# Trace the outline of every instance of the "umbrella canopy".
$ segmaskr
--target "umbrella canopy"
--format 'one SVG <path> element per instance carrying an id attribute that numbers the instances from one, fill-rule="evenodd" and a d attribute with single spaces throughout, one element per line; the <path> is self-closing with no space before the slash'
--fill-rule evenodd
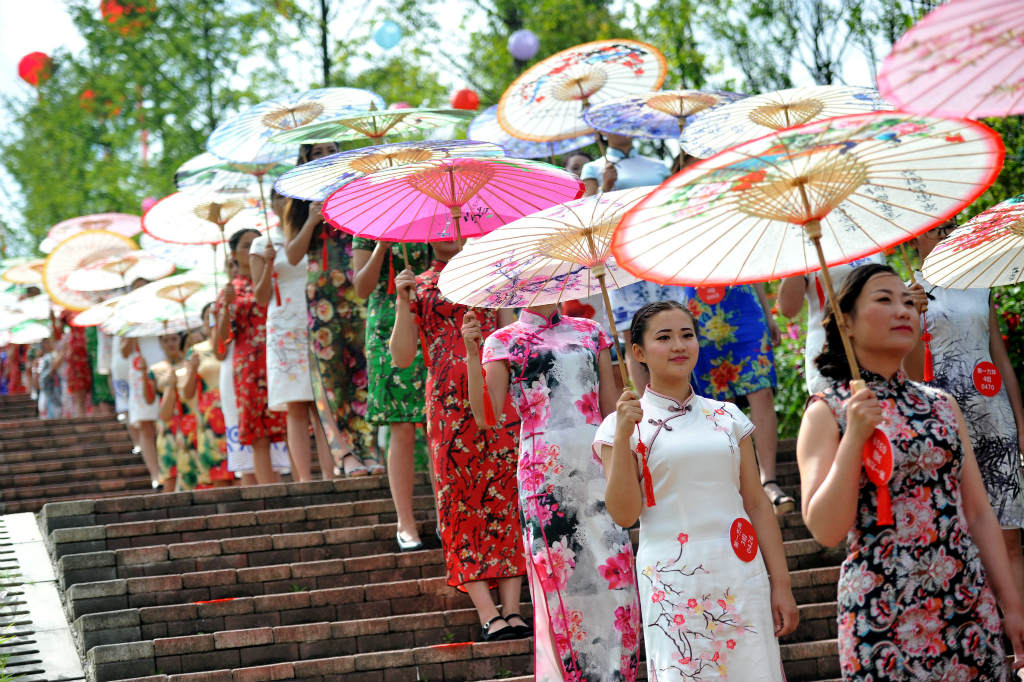
<path id="1" fill-rule="evenodd" d="M 522 140 L 507 133 L 499 124 L 497 118 L 497 104 L 484 110 L 470 122 L 466 139 L 493 143 L 502 147 L 506 155 L 517 158 L 548 158 L 587 146 L 595 142 L 595 136 L 589 135 L 543 143 Z"/>
<path id="2" fill-rule="evenodd" d="M 927 280 L 932 284 L 948 288 L 985 288 L 1017 284 L 1024 281 L 1024 194 L 1006 200 L 976 216 L 941 241 L 924 260 L 922 272 Z"/>
<path id="3" fill-rule="evenodd" d="M 336 119 L 345 114 L 368 109 L 372 104 L 383 109 L 384 99 L 368 90 L 341 87 L 316 89 L 275 98 L 255 105 L 226 120 L 215 129 L 207 141 L 207 150 L 229 162 L 251 164 L 269 164 L 279 162 L 285 154 L 295 157 L 294 144 L 284 144 L 272 141 L 274 135 L 317 121 Z"/>
<path id="4" fill-rule="evenodd" d="M 139 242 L 142 250 L 164 260 L 170 261 L 180 268 L 187 270 L 198 268 L 209 270 L 212 262 L 217 264 L 219 270 L 223 270 L 223 265 L 226 261 L 226 245 L 222 243 L 213 245 L 213 250 L 209 244 L 176 244 L 159 240 L 144 232 L 140 237 Z M 211 258 L 211 249 L 215 255 Z"/>
<path id="5" fill-rule="evenodd" d="M 52 331 L 48 323 L 36 320 L 29 320 L 20 323 L 9 330 L 7 337 L 8 343 L 23 345 L 37 343 L 52 336 Z"/>
<path id="6" fill-rule="evenodd" d="M 487 157 L 503 157 L 503 150 L 495 144 L 462 140 L 433 140 L 427 141 L 380 145 L 342 152 L 305 163 L 283 175 L 274 186 L 281 195 L 305 200 L 322 202 L 333 192 L 352 180 L 377 171 L 407 164 L 439 159 L 468 156 Z"/>
<path id="7" fill-rule="evenodd" d="M 667 284 L 724 285 L 766 281 L 817 270 L 821 265 L 803 227 L 811 221 L 821 222 L 821 247 L 827 264 L 839 264 L 858 259 L 916 236 L 958 212 L 990 186 L 1002 165 L 1003 149 L 999 136 L 984 125 L 968 121 L 928 118 L 900 112 L 878 112 L 831 119 L 776 133 L 745 143 L 688 168 L 668 180 L 625 216 L 614 236 L 612 248 L 618 264 L 642 278 Z"/>
<path id="8" fill-rule="evenodd" d="M 160 200 L 143 217 L 143 230 L 156 239 L 176 244 L 217 244 L 226 242 L 235 231 L 246 227 L 263 231 L 267 228 L 257 199 L 246 192 L 239 193 L 208 191 L 193 188 L 172 194 Z"/>
<path id="9" fill-rule="evenodd" d="M 241 175 L 258 176 L 265 175 L 272 180 L 293 166 L 296 154 L 294 149 L 286 150 L 282 149 L 279 158 L 265 164 L 232 163 L 206 151 L 188 160 L 177 169 L 174 176 L 175 186 L 179 189 L 201 185 L 209 185 L 218 183 L 217 178 L 231 172 Z"/>
<path id="10" fill-rule="evenodd" d="M 274 142 L 293 145 L 368 139 L 377 141 L 386 136 L 407 136 L 458 123 L 474 116 L 471 111 L 452 109 L 407 108 L 397 109 L 373 110 L 339 117 L 329 120 L 319 120 L 294 129 L 279 133 L 272 138 Z"/>
<path id="11" fill-rule="evenodd" d="M 665 58 L 659 50 L 645 43 L 629 40 L 604 40 L 582 44 L 560 52 L 535 64 L 525 71 L 510 85 L 499 101 L 497 115 L 500 126 L 508 133 L 520 139 L 537 142 L 551 142 L 579 137 L 594 132 L 581 116 L 587 108 L 615 98 L 652 91 L 661 87 L 667 71 Z"/>
<path id="12" fill-rule="evenodd" d="M 743 99 L 745 95 L 723 91 L 679 90 L 663 90 L 654 92 L 614 99 L 592 107 L 582 116 L 588 125 L 599 131 L 644 139 L 678 139 L 687 122 L 695 115 L 710 109 Z"/>
<path id="13" fill-rule="evenodd" d="M 135 237 L 141 230 L 141 221 L 139 216 L 119 213 L 106 213 L 82 216 L 62 221 L 51 228 L 40 245 L 40 252 L 49 253 L 61 242 L 73 235 L 85 231 L 104 231 L 113 232 L 128 237 Z"/>
<path id="14" fill-rule="evenodd" d="M 557 205 L 513 221 L 478 239 L 472 240 L 446 265 L 439 280 L 440 291 L 450 301 L 476 307 L 525 307 L 587 297 L 602 290 L 593 269 L 603 264 L 611 289 L 637 282 L 633 275 L 618 268 L 610 257 L 611 234 L 622 216 L 655 188 L 640 187 L 592 196 Z"/>
<path id="15" fill-rule="evenodd" d="M 577 177 L 548 164 L 520 159 L 467 157 L 432 160 L 379 171 L 349 183 L 332 194 L 325 202 L 322 211 L 325 218 L 332 226 L 354 235 L 386 241 L 407 242 L 447 241 L 483 235 L 503 224 L 550 206 L 580 197 L 584 188 Z"/>
<path id="16" fill-rule="evenodd" d="M 42 284 L 42 273 L 45 263 L 45 259 L 35 259 L 29 260 L 27 259 L 22 262 L 13 265 L 0 275 L 5 281 L 15 284 L 26 285 L 38 285 Z"/>
<path id="17" fill-rule="evenodd" d="M 88 230 L 74 235 L 66 239 L 53 249 L 46 261 L 43 273 L 43 285 L 53 302 L 72 311 L 81 311 L 92 306 L 92 301 L 85 295 L 68 287 L 67 279 L 75 271 L 94 262 L 114 256 L 122 256 L 139 248 L 130 238 L 115 233 L 102 230 Z"/>
<path id="18" fill-rule="evenodd" d="M 108 320 L 115 314 L 117 305 L 123 296 L 117 296 L 96 304 L 85 310 L 78 313 L 71 319 L 70 324 L 74 326 L 83 327 L 88 327 L 97 326 Z"/>
<path id="19" fill-rule="evenodd" d="M 70 289 L 82 292 L 108 291 L 122 287 L 140 278 L 152 281 L 172 274 L 176 268 L 174 263 L 140 250 L 95 260 L 70 273 L 66 281 L 66 286 Z"/>
<path id="20" fill-rule="evenodd" d="M 192 271 L 153 282 L 122 296 L 115 308 L 115 314 L 101 324 L 101 330 L 129 337 L 153 336 L 196 329 L 202 324 L 200 318 L 203 307 L 217 298 L 217 288 L 210 272 Z"/>
<path id="21" fill-rule="evenodd" d="M 726 149 L 773 132 L 828 118 L 880 110 L 889 110 L 894 108 L 874 90 L 868 88 L 826 85 L 786 89 L 749 97 L 727 105 L 709 110 L 694 117 L 683 130 L 681 143 L 687 153 L 702 158 L 707 158 Z"/>
<path id="22" fill-rule="evenodd" d="M 626 215 L 613 237 L 612 250 L 619 264 L 639 277 L 665 283 L 701 285 L 730 284 L 765 281 L 822 269 L 823 279 L 832 310 L 844 332 L 827 266 L 860 258 L 909 239 L 950 217 L 974 200 L 994 181 L 1002 165 L 1004 150 L 999 136 L 986 126 L 971 121 L 928 118 L 902 112 L 876 112 L 829 119 L 774 133 L 725 151 L 675 175 Z M 845 331 L 842 337 L 852 377 L 859 381 L 860 371 Z"/>
<path id="23" fill-rule="evenodd" d="M 1024 32 L 1024 3 L 1001 0 L 953 0 L 934 9 L 901 37 L 881 66 L 877 79 L 880 92 L 902 110 L 939 116 L 976 118 L 1024 113 L 1024 60 L 1021 36 Z"/>

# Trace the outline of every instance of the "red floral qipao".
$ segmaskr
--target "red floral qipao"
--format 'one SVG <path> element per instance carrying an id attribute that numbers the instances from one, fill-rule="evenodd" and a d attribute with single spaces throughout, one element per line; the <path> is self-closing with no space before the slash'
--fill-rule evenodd
<path id="1" fill-rule="evenodd" d="M 271 412 L 268 407 L 266 359 L 266 306 L 258 305 L 250 278 L 240 276 L 231 280 L 237 297 L 231 306 L 234 341 L 233 365 L 235 393 L 239 411 L 239 441 L 244 445 L 252 445 L 255 440 L 266 438 L 273 442 L 286 440 L 286 416 L 284 412 Z M 222 291 L 218 301 L 219 306 L 226 305 Z"/>
<path id="2" fill-rule="evenodd" d="M 524 575 L 526 570 L 520 538 L 519 508 L 516 487 L 517 428 L 520 424 L 509 402 L 498 416 L 499 426 L 479 431 L 470 409 L 461 326 L 466 307 L 443 299 L 437 286 L 438 276 L 445 263 L 435 260 L 429 269 L 417 277 L 416 300 L 411 304 L 426 350 L 427 371 L 426 394 L 427 437 L 436 480 L 437 510 L 449 584 L 458 587 L 472 581 L 500 579 Z M 497 328 L 497 312 L 492 310 L 477 310 L 484 336 Z"/>

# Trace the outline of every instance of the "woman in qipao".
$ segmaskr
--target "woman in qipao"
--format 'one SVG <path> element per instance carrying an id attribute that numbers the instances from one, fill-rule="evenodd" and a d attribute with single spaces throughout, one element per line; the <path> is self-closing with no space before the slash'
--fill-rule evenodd
<path id="1" fill-rule="evenodd" d="M 484 340 L 476 315 L 466 314 L 463 328 L 471 405 L 478 424 L 484 425 L 510 395 L 521 420 L 518 477 L 519 502 L 531 591 L 534 603 L 535 673 L 537 680 L 635 680 L 638 666 L 639 618 L 632 547 L 627 530 L 617 526 L 603 504 L 604 478 L 600 462 L 594 458 L 589 445 L 604 414 L 614 409 L 615 387 L 609 349 L 613 341 L 594 320 L 561 316 L 553 304 L 526 308 L 515 322 L 492 333 Z M 486 378 L 482 378 L 480 343 Z M 513 625 L 518 617 L 505 614 Z M 484 397 L 484 380 L 489 391 Z"/>
<path id="2" fill-rule="evenodd" d="M 735 405 L 695 395 L 690 384 L 699 349 L 696 320 L 687 308 L 672 300 L 647 304 L 634 315 L 630 332 L 633 356 L 646 365 L 652 379 L 640 400 L 632 390 L 622 392 L 616 411 L 603 421 L 593 442 L 604 463 L 607 479 L 606 504 L 614 520 L 625 528 L 640 520 L 640 536 L 636 560 L 649 679 L 661 681 L 740 679 L 744 682 L 781 682 L 784 678 L 777 638 L 793 631 L 798 621 L 782 539 L 771 503 L 762 487 L 750 435 L 754 427 Z"/>

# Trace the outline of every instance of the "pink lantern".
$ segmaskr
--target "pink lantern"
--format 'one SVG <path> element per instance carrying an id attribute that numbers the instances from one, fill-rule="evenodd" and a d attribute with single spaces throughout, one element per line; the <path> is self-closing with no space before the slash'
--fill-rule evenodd
<path id="1" fill-rule="evenodd" d="M 479 96 L 473 90 L 464 88 L 456 91 L 452 96 L 450 102 L 453 109 L 476 110 L 479 106 Z"/>
<path id="2" fill-rule="evenodd" d="M 146 197 L 141 201 L 141 206 L 143 213 L 147 212 L 154 205 L 160 200 L 153 197 Z"/>
<path id="3" fill-rule="evenodd" d="M 388 108 L 393 110 L 402 109 L 407 109 L 412 107 L 408 102 L 402 101 L 396 102 L 391 104 Z"/>

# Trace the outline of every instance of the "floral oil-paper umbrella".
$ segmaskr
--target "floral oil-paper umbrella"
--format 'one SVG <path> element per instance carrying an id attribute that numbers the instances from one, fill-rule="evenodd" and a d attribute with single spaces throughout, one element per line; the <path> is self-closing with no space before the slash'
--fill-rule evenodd
<path id="1" fill-rule="evenodd" d="M 101 230 L 88 230 L 69 237 L 56 246 L 47 258 L 43 273 L 43 285 L 53 302 L 71 311 L 82 311 L 92 306 L 92 300 L 80 292 L 70 288 L 67 283 L 69 276 L 75 271 L 94 262 L 107 258 L 123 256 L 139 248 L 130 238 L 115 233 Z"/>
<path id="2" fill-rule="evenodd" d="M 525 216 L 467 244 L 442 271 L 439 281 L 440 292 L 450 301 L 476 307 L 526 307 L 591 296 L 600 292 L 604 299 L 614 338 L 618 338 L 607 292 L 609 288 L 617 288 L 637 282 L 635 277 L 617 267 L 610 255 L 611 235 L 623 215 L 651 192 L 654 187 L 638 187 L 574 200 Z M 623 381 L 628 383 L 624 365 L 620 363 Z"/>
<path id="3" fill-rule="evenodd" d="M 590 107 L 615 98 L 652 91 L 660 87 L 667 73 L 666 62 L 661 52 L 649 44 L 624 39 L 589 42 L 564 50 L 533 65 L 519 76 L 502 95 L 498 105 L 498 122 L 505 131 L 518 138 L 536 142 L 551 142 L 592 134 L 593 130 L 582 118 L 583 112 Z"/>
<path id="4" fill-rule="evenodd" d="M 902 110 L 939 116 L 976 118 L 1024 114 L 1024 4 L 1016 0 L 952 0 L 932 11 L 902 36 L 882 65 L 877 78 L 880 92 Z"/>
<path id="5" fill-rule="evenodd" d="M 985 288 L 1018 284 L 1024 281 L 1024 194 L 1006 200 L 976 216 L 942 240 L 924 260 L 922 272 L 931 284 L 948 288 Z"/>
<path id="6" fill-rule="evenodd" d="M 489 107 L 479 114 L 470 122 L 467 132 L 466 139 L 493 143 L 502 147 L 508 156 L 519 158 L 548 158 L 587 146 L 595 141 L 594 135 L 584 135 L 579 137 L 549 142 L 531 142 L 517 138 L 505 131 L 500 125 L 497 119 L 497 105 Z"/>
<path id="7" fill-rule="evenodd" d="M 744 95 L 725 91 L 701 90 L 662 90 L 649 93 L 619 98 L 591 107 L 584 115 L 584 120 L 596 130 L 643 139 L 674 139 L 678 140 L 689 119 L 702 112 L 743 99 Z"/>
<path id="8" fill-rule="evenodd" d="M 825 120 L 786 130 L 734 147 L 676 174 L 625 216 L 613 238 L 612 250 L 619 265 L 639 277 L 667 284 L 724 285 L 767 281 L 821 269 L 833 312 L 839 317 L 827 266 L 849 262 L 905 241 L 937 225 L 969 204 L 993 182 L 1001 167 L 1004 152 L 1000 137 L 987 127 L 971 121 L 929 118 L 901 112 L 875 112 Z M 860 375 L 844 334 L 853 378 Z"/>

